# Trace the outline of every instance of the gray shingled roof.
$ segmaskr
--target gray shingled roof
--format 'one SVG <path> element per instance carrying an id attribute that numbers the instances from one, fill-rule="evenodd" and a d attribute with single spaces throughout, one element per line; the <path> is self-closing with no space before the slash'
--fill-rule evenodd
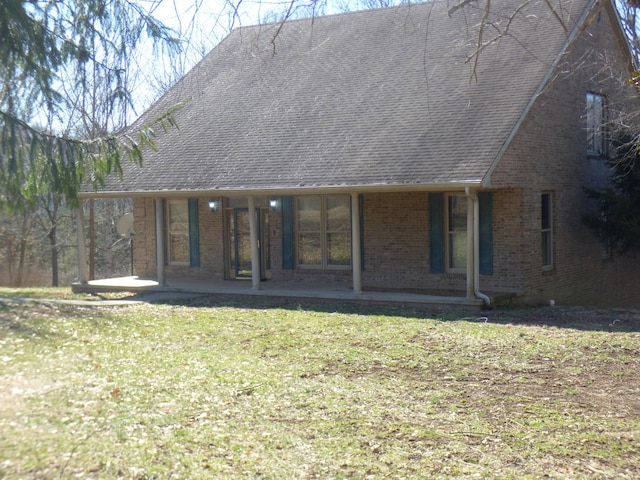
<path id="1" fill-rule="evenodd" d="M 103 191 L 121 192 L 242 190 L 352 187 L 471 184 L 482 180 L 564 43 L 568 35 L 544 1 L 533 0 L 514 19 L 509 35 L 482 51 L 475 80 L 472 76 L 473 61 L 468 61 L 477 43 L 477 27 L 484 3 L 472 3 L 449 16 L 450 2 L 432 2 L 286 22 L 274 39 L 278 24 L 239 28 L 232 33 L 140 118 L 133 128 L 151 120 L 178 102 L 191 99 L 175 116 L 180 128 L 158 135 L 158 152 L 147 152 L 143 167 L 124 164 L 124 179 L 111 178 Z M 562 1 L 556 9 L 570 30 L 588 0 Z M 504 12 L 489 19 L 504 28 L 521 0 L 493 0 L 492 8 Z"/>

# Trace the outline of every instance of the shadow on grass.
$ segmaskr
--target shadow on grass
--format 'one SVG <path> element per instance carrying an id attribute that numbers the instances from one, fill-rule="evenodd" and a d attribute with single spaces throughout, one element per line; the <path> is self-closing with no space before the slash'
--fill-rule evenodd
<path id="1" fill-rule="evenodd" d="M 385 304 L 375 302 L 287 297 L 270 297 L 266 296 L 211 294 L 207 295 L 198 294 L 156 295 L 147 293 L 127 297 L 122 300 L 135 300 L 156 304 L 208 308 L 222 307 L 247 309 L 283 309 L 293 311 L 312 311 L 322 313 L 337 313 L 368 316 L 383 316 L 444 321 L 442 322 L 461 321 L 507 325 L 540 326 L 587 331 L 634 333 L 640 332 L 640 310 L 577 307 L 500 308 L 481 312 L 476 311 L 448 309 L 443 307 L 419 305 Z M 62 315 L 68 318 L 87 319 L 87 309 L 100 306 L 100 301 L 85 303 L 84 307 L 51 303 L 34 303 L 28 299 L 16 298 L 10 299 L 2 298 L 0 302 L 0 331 L 11 331 L 26 337 L 59 335 L 49 330 L 47 320 L 53 315 Z M 100 311 L 99 317 L 108 321 L 106 311 Z"/>
<path id="2" fill-rule="evenodd" d="M 186 299 L 173 299 L 154 303 L 213 308 L 217 307 L 263 309 L 277 309 L 311 311 L 326 313 L 338 313 L 369 316 L 387 316 L 446 321 L 464 321 L 505 325 L 540 326 L 571 329 L 585 331 L 620 332 L 627 333 L 640 332 L 640 312 L 632 310 L 578 307 L 545 307 L 523 308 L 505 308 L 479 312 L 455 310 L 451 309 L 410 305 L 391 305 L 323 299 L 262 297 L 218 294 Z"/>
<path id="3" fill-rule="evenodd" d="M 18 298 L 16 299 L 0 299 L 0 336 L 10 333 L 15 336 L 30 339 L 38 338 L 43 339 L 63 339 L 67 337 L 67 333 L 60 329 L 51 329 L 55 319 L 62 318 L 69 320 L 81 320 L 94 319 L 94 315 L 88 315 L 88 309 L 70 305 L 64 305 L 31 301 L 27 299 Z M 112 317 L 104 312 L 99 313 L 100 322 L 109 321 Z"/>

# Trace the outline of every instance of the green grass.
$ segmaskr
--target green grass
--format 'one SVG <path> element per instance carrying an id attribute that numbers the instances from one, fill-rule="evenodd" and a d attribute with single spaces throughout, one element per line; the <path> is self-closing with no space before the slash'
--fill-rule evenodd
<path id="1" fill-rule="evenodd" d="M 0 304 L 0 478 L 267 478 L 271 479 L 312 478 L 633 478 L 640 476 L 640 333 L 630 319 L 622 331 L 611 332 L 596 328 L 565 328 L 570 324 L 589 325 L 584 310 L 557 310 L 564 323 L 539 322 L 544 310 L 489 312 L 487 321 L 469 315 L 396 308 L 369 308 L 346 305 L 285 304 L 281 301 L 213 298 L 184 305 L 143 305 L 92 308 L 42 304 Z"/>

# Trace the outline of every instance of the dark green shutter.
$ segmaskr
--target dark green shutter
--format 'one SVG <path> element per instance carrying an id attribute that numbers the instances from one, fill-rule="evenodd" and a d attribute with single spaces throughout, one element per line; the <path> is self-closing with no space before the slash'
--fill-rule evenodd
<path id="1" fill-rule="evenodd" d="M 190 267 L 200 267 L 199 237 L 199 229 L 198 206 L 198 198 L 188 198 L 189 234 L 190 256 Z"/>
<path id="2" fill-rule="evenodd" d="M 492 209 L 492 192 L 478 192 L 479 210 L 479 262 L 480 264 L 479 269 L 481 274 L 486 275 L 493 275 L 493 232 Z"/>
<path id="3" fill-rule="evenodd" d="M 430 226 L 429 232 L 430 240 L 430 269 L 431 273 L 444 273 L 444 224 L 443 193 L 429 193 L 429 204 Z"/>
<path id="4" fill-rule="evenodd" d="M 294 246 L 293 211 L 294 198 L 291 196 L 286 196 L 281 198 L 282 226 L 282 268 L 286 270 L 290 270 L 294 269 Z"/>

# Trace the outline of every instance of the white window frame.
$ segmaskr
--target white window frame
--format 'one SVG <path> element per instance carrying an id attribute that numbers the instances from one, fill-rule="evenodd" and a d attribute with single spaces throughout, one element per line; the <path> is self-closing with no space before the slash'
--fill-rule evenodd
<path id="1" fill-rule="evenodd" d="M 190 266 L 190 249 L 189 226 L 189 205 L 187 199 L 174 199 L 166 201 L 166 226 L 167 243 L 166 247 L 167 253 L 167 263 L 170 265 L 185 266 Z M 173 261 L 172 243 L 171 238 L 177 235 L 183 236 L 186 238 L 187 252 L 187 257 L 185 261 Z M 184 228 L 177 228 L 174 224 L 172 227 L 171 216 L 171 204 L 184 204 L 186 209 L 187 217 Z"/>
<path id="2" fill-rule="evenodd" d="M 445 210 L 444 214 L 445 226 L 445 252 L 446 258 L 445 263 L 446 267 L 446 271 L 453 273 L 462 273 L 466 272 L 466 264 L 468 260 L 467 255 L 467 220 L 465 215 L 464 229 L 453 230 L 450 219 L 450 207 L 451 199 L 454 198 L 464 200 L 465 204 L 465 212 L 469 212 L 467 205 L 468 199 L 464 193 L 451 193 L 445 195 L 445 199 L 444 206 Z M 454 235 L 464 238 L 465 265 L 456 267 L 452 266 L 453 243 L 452 240 Z"/>
<path id="3" fill-rule="evenodd" d="M 295 215 L 296 237 L 296 265 L 301 269 L 345 270 L 351 269 L 353 257 L 351 243 L 351 198 L 347 195 L 310 195 L 312 196 L 295 197 Z M 349 263 L 344 265 L 329 264 L 328 256 L 328 237 L 331 232 L 328 229 L 327 200 L 332 198 L 344 198 L 349 208 L 349 225 L 348 229 L 349 253 Z M 317 264 L 307 264 L 301 263 L 300 254 L 300 237 L 302 232 L 300 227 L 299 206 L 301 200 L 315 197 L 320 200 L 320 249 L 321 263 Z"/>
<path id="4" fill-rule="evenodd" d="M 592 92 L 587 92 L 586 97 L 586 122 L 587 144 L 587 154 L 593 156 L 606 156 L 608 150 L 606 126 L 606 112 L 607 104 L 605 95 Z"/>
<path id="5" fill-rule="evenodd" d="M 542 192 L 540 197 L 541 217 L 540 225 L 541 227 L 541 241 L 540 245 L 541 249 L 541 261 L 543 270 L 551 270 L 554 266 L 554 250 L 553 246 L 554 242 L 554 236 L 553 223 L 554 225 L 553 208 L 554 203 L 552 192 Z M 546 205 L 547 211 L 545 215 L 545 197 L 549 199 Z M 548 221 L 545 225 L 545 216 Z M 545 244 L 547 245 L 545 250 Z"/>

